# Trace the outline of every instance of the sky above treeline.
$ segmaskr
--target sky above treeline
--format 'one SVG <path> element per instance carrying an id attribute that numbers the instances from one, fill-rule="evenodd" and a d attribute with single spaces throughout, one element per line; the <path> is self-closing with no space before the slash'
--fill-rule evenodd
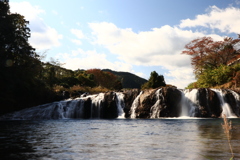
<path id="1" fill-rule="evenodd" d="M 195 81 L 191 64 L 190 56 L 181 54 L 185 45 L 194 39 L 206 36 L 210 36 L 216 40 L 222 40 L 226 35 L 235 39 L 240 32 L 240 0 L 201 0 L 197 1 L 193 0 L 72 0 L 68 1 L 58 0 L 10 0 L 10 12 L 24 15 L 26 20 L 30 22 L 29 26 L 31 30 L 31 34 L 30 43 L 40 55 L 46 52 L 46 57 L 43 61 L 48 61 L 52 58 L 65 64 L 63 67 L 74 70 L 79 69 L 90 69 L 94 68 L 103 69 L 111 69 L 117 71 L 124 71 L 133 73 L 143 78 L 148 79 L 152 70 L 164 76 L 167 84 L 171 84 L 183 89 L 190 83 Z"/>

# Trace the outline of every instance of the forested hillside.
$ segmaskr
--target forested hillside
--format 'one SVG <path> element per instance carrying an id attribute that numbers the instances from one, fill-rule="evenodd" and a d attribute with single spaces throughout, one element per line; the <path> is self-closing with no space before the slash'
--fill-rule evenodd
<path id="1" fill-rule="evenodd" d="M 121 81 L 123 89 L 124 88 L 141 88 L 142 85 L 147 82 L 147 80 L 131 73 L 127 72 L 121 72 L 113 71 L 109 69 L 103 69 L 102 71 L 113 73 L 113 74 L 118 76 L 118 77 Z"/>

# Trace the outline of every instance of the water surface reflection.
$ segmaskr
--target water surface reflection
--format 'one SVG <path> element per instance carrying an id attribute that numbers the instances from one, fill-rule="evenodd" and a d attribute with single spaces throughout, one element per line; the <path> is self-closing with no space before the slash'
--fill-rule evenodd
<path id="1" fill-rule="evenodd" d="M 222 119 L 163 119 L 149 120 L 117 119 L 115 120 L 60 120 L 38 121 L 0 121 L 0 154 L 3 159 L 92 159 L 207 159 L 204 157 L 209 157 L 215 159 L 229 159 L 231 155 L 228 147 L 227 140 L 221 127 Z M 239 145 L 240 135 L 239 133 L 240 123 L 238 119 L 233 119 L 233 124 L 236 128 L 233 133 L 232 138 L 233 149 L 237 158 L 240 158 L 240 150 Z"/>

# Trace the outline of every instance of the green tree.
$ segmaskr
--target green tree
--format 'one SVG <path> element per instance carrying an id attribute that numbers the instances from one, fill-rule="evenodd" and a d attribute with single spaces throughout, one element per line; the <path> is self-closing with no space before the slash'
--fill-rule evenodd
<path id="1" fill-rule="evenodd" d="M 30 30 L 28 27 L 29 22 L 25 20 L 23 16 L 19 14 L 14 14 L 10 13 L 9 6 L 8 2 L 4 1 L 0 1 L 0 86 L 0 105 L 2 113 L 29 107 L 41 102 L 40 94 L 46 93 L 47 90 L 43 81 L 41 81 L 41 73 L 43 69 L 38 55 L 36 53 L 34 48 L 29 44 L 28 39 L 30 36 Z"/>
<path id="2" fill-rule="evenodd" d="M 30 36 L 30 29 L 26 26 L 30 23 L 29 22 L 25 20 L 23 16 L 19 14 L 11 14 L 9 11 L 9 6 L 7 2 L 0 2 L 0 9 L 1 7 L 0 14 L 0 45 L 1 59 L 0 57 L 1 63 L 1 67 L 20 67 L 18 66 L 25 67 L 29 67 L 30 65 L 34 65 L 35 63 L 39 63 L 39 61 L 37 61 L 38 57 L 36 53 L 34 48 L 28 43 L 28 39 Z"/>
<path id="3" fill-rule="evenodd" d="M 95 82 L 94 81 L 94 75 L 92 74 L 88 74 L 84 71 L 79 71 L 77 76 L 77 80 L 78 79 L 81 86 L 87 86 L 92 87 L 96 86 Z"/>
<path id="4" fill-rule="evenodd" d="M 147 83 L 146 81 L 146 83 L 142 85 L 142 89 L 155 88 L 162 87 L 166 86 L 165 79 L 164 81 L 164 76 L 162 75 L 157 75 L 159 74 L 155 71 L 153 71 L 153 73 L 152 71 L 149 79 Z"/>
<path id="5" fill-rule="evenodd" d="M 204 88 L 208 88 L 213 87 L 219 85 L 221 85 L 228 82 L 232 80 L 234 73 L 238 71 L 239 69 L 233 66 L 233 67 L 225 65 L 222 65 L 217 68 L 213 69 L 208 69 L 203 72 L 199 77 L 197 81 L 198 87 Z"/>

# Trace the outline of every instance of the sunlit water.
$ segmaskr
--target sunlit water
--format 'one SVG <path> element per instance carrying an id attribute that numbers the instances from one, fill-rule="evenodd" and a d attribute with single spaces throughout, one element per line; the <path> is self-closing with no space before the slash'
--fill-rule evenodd
<path id="1" fill-rule="evenodd" d="M 146 159 L 157 160 L 162 159 L 166 160 L 187 159 L 193 160 L 194 159 L 230 159 L 231 155 L 228 144 L 221 125 L 223 119 L 156 119 L 152 120 L 134 119 L 118 119 L 114 120 L 59 120 L 37 121 L 0 121 L 0 159 L 15 159 L 24 160 L 31 159 L 35 160 L 40 159 L 47 160 L 56 159 L 60 160 L 83 159 L 119 159 L 123 160 L 142 159 Z M 232 143 L 234 154 L 236 159 L 240 159 L 240 119 L 232 119 L 233 125 L 236 129 L 232 132 Z"/>

